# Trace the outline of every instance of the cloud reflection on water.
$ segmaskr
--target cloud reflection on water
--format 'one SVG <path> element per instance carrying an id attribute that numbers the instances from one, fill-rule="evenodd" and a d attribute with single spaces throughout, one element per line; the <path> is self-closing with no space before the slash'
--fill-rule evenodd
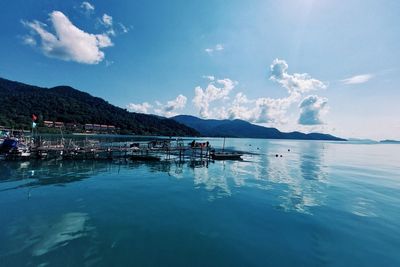
<path id="1" fill-rule="evenodd" d="M 256 189 L 266 191 L 278 189 L 277 207 L 287 211 L 293 211 L 305 213 L 310 213 L 310 207 L 323 205 L 324 200 L 323 187 L 327 180 L 327 172 L 324 161 L 324 148 L 322 143 L 316 142 L 312 143 L 300 143 L 289 152 L 281 152 L 283 157 L 275 157 L 275 150 L 267 146 L 261 155 L 244 155 L 244 161 L 218 161 L 214 162 L 202 161 L 188 161 L 184 162 L 166 161 L 152 163 L 126 162 L 89 161 L 82 162 L 76 161 L 63 161 L 57 162 L 35 161 L 28 164 L 24 163 L 10 162 L 0 167 L 8 171 L 0 173 L 0 191 L 9 190 L 26 187 L 31 188 L 49 185 L 65 185 L 69 183 L 81 181 L 103 173 L 109 173 L 134 170 L 138 168 L 147 168 L 150 173 L 166 173 L 171 177 L 178 179 L 192 178 L 194 187 L 198 189 L 205 189 L 209 195 L 209 200 L 232 196 L 238 192 L 239 188 L 251 190 Z M 14 186 L 3 188 L 1 182 Z"/>

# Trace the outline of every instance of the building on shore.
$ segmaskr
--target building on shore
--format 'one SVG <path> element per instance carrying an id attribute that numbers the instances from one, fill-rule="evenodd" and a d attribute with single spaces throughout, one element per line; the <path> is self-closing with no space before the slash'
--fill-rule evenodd
<path id="1" fill-rule="evenodd" d="M 120 129 L 113 125 L 101 124 L 96 124 L 88 123 L 83 125 L 81 124 L 70 122 L 66 123 L 58 121 L 43 121 L 44 126 L 48 128 L 62 128 L 75 132 L 97 133 L 115 133 Z"/>
<path id="2" fill-rule="evenodd" d="M 43 125 L 49 128 L 55 127 L 54 126 L 54 122 L 52 121 L 44 121 L 43 123 L 45 124 Z"/>

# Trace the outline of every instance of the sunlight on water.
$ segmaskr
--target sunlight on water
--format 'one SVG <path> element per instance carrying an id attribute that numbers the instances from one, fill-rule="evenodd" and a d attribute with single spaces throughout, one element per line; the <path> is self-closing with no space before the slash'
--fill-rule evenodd
<path id="1" fill-rule="evenodd" d="M 87 214 L 81 213 L 68 213 L 63 215 L 61 219 L 48 227 L 48 230 L 44 233 L 39 235 L 41 236 L 39 241 L 35 245 L 33 249 L 32 255 L 36 256 L 40 256 L 45 254 L 52 250 L 62 246 L 68 245 L 69 241 L 82 237 L 85 233 L 85 224 L 88 219 Z"/>

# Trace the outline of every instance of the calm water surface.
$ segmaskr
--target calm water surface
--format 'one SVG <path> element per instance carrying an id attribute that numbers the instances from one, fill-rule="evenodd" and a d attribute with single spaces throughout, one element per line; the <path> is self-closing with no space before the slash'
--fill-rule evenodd
<path id="1" fill-rule="evenodd" d="M 282 141 L 243 139 L 227 139 L 226 144 L 231 148 L 255 153 L 244 156 L 245 161 L 195 162 L 128 163 L 122 162 L 64 161 L 0 162 L 0 266 L 386 266 L 400 266 L 400 145 L 335 143 L 328 142 Z M 221 139 L 212 139 L 211 143 L 217 146 L 222 144 Z M 283 155 L 276 159 L 275 154 Z"/>

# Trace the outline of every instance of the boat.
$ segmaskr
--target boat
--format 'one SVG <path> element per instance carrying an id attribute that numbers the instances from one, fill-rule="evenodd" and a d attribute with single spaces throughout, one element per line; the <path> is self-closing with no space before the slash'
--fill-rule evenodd
<path id="1" fill-rule="evenodd" d="M 3 142 L 0 147 L 0 153 L 3 154 L 6 159 L 29 159 L 31 155 L 30 148 L 28 145 L 20 141 L 19 139 L 15 138 L 5 138 Z"/>
<path id="2" fill-rule="evenodd" d="M 213 160 L 242 160 L 241 156 L 243 156 L 243 154 L 242 153 L 234 152 L 227 152 L 223 151 L 221 152 L 211 152 L 210 155 Z"/>
<path id="3" fill-rule="evenodd" d="M 243 153 L 225 151 L 225 138 L 224 136 L 223 142 L 223 146 L 222 151 L 218 151 L 212 150 L 210 153 L 210 157 L 214 160 L 242 160 L 241 156 L 243 156 Z"/>

